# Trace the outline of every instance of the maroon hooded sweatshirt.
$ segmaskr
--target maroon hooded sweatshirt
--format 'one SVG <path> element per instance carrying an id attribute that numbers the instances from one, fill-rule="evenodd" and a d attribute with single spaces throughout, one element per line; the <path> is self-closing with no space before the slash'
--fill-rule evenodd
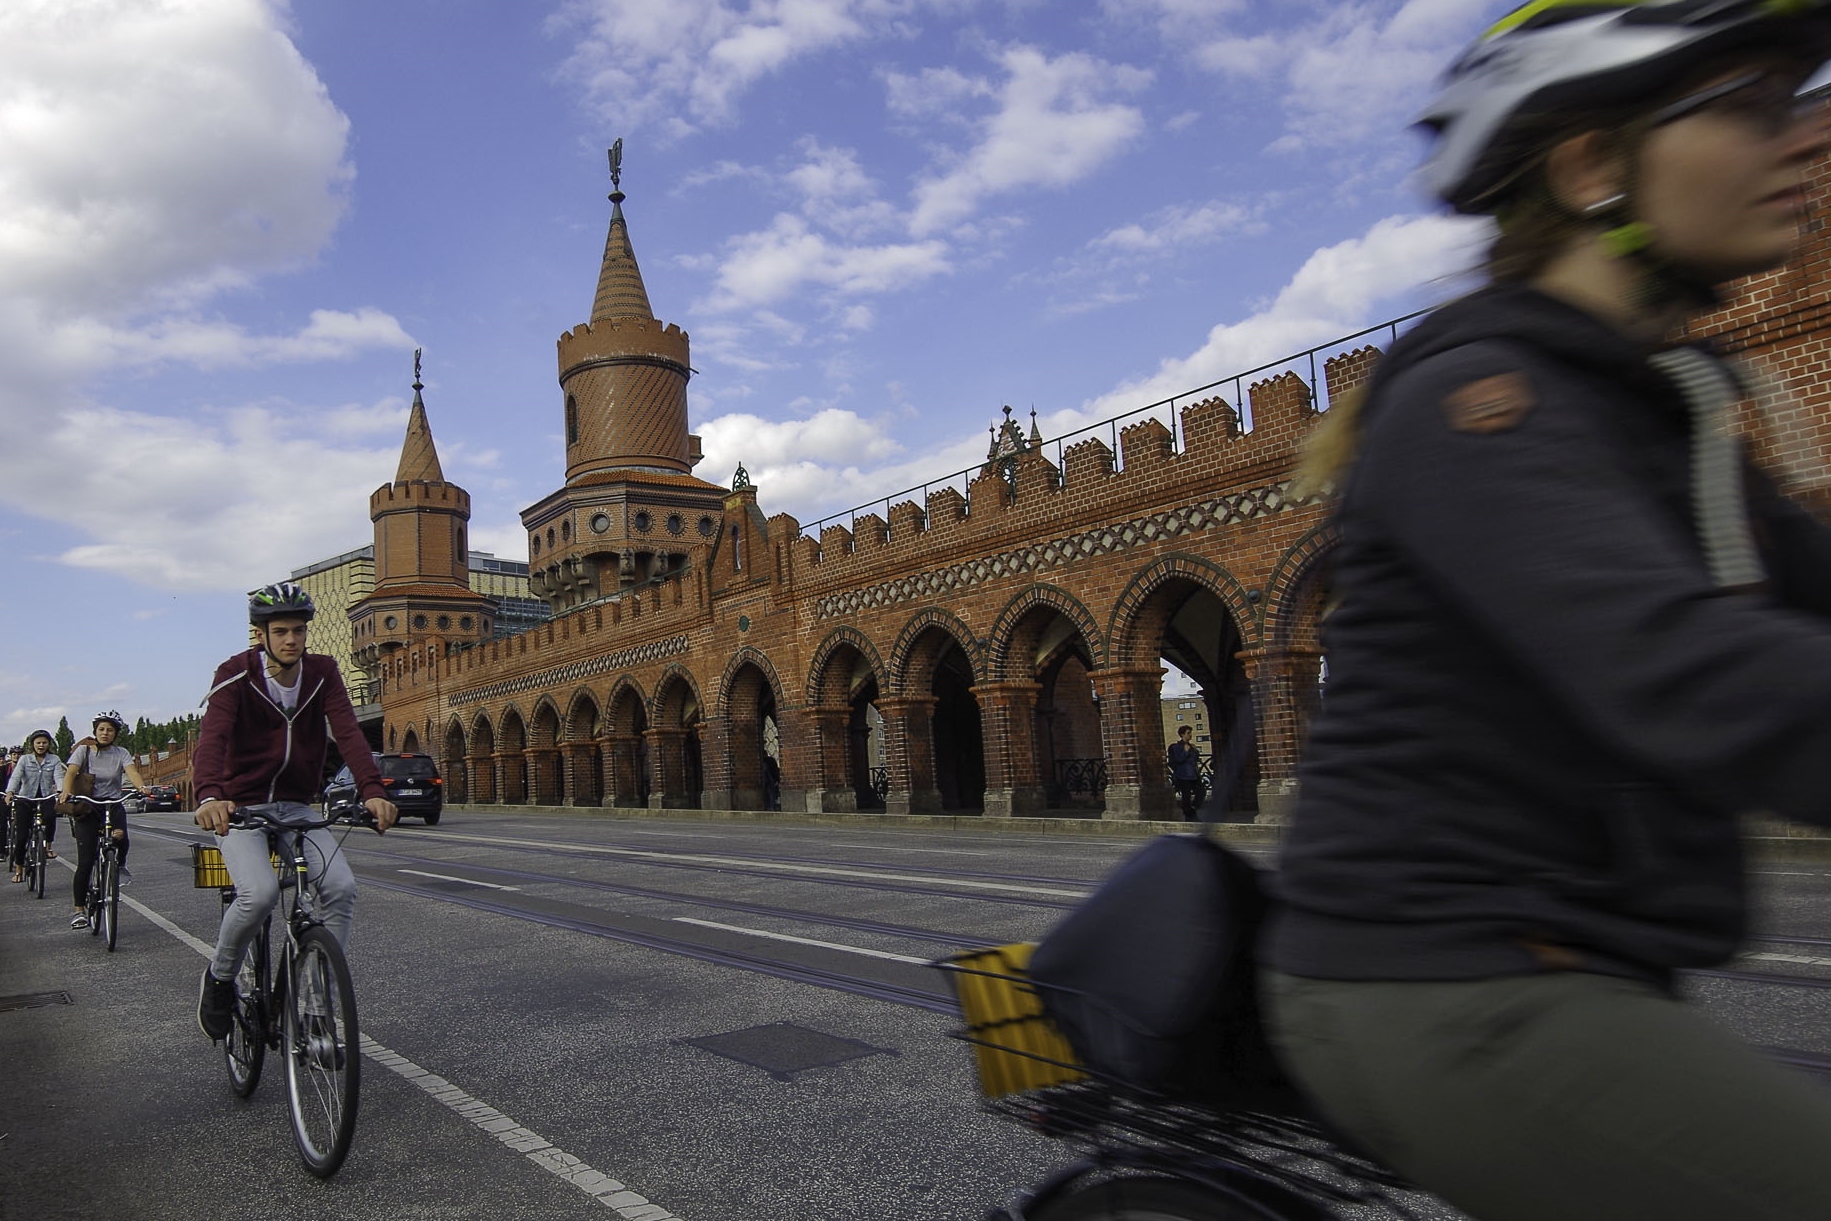
<path id="1" fill-rule="evenodd" d="M 224 799 L 241 806 L 282 801 L 310 803 L 318 799 L 329 738 L 333 735 L 363 798 L 386 798 L 386 792 L 333 657 L 307 653 L 301 658 L 300 699 L 290 720 L 268 694 L 261 650 L 256 647 L 223 662 L 214 675 L 191 768 L 197 802 Z"/>

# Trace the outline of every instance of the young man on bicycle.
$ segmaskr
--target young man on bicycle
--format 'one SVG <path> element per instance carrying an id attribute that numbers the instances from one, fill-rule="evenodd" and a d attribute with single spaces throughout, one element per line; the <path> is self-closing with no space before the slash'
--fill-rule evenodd
<path id="1" fill-rule="evenodd" d="M 129 728 L 120 713 L 112 710 L 97 714 L 92 721 L 92 738 L 78 744 L 67 761 L 62 783 L 62 798 L 70 801 L 77 775 L 87 773 L 93 777 L 92 803 L 80 802 L 71 823 L 78 853 L 73 885 L 74 910 L 71 928 L 85 931 L 90 927 L 86 905 L 92 871 L 99 856 L 101 837 L 105 831 L 118 843 L 122 882 L 131 880 L 126 865 L 128 846 L 122 784 L 124 777 L 139 789 L 146 787 L 127 750 L 117 744 L 118 736 Z"/>
<path id="2" fill-rule="evenodd" d="M 254 806 L 284 821 L 311 822 L 327 749 L 327 724 L 379 830 L 386 831 L 397 819 L 333 658 L 305 653 L 307 626 L 316 611 L 311 597 L 293 582 L 265 586 L 250 597 L 249 615 L 262 643 L 225 661 L 215 673 L 193 760 L 193 779 L 199 804 L 194 821 L 215 834 L 237 895 L 223 918 L 214 956 L 200 981 L 199 1025 L 213 1041 L 229 1033 L 234 999 L 232 983 L 245 950 L 278 899 L 278 882 L 270 863 L 266 834 L 261 828 L 231 828 L 230 817 L 238 808 Z M 330 832 L 320 829 L 303 834 L 324 926 L 347 948 L 355 901 L 355 878 Z"/>
<path id="3" fill-rule="evenodd" d="M 35 815 L 44 821 L 48 856 L 54 858 L 48 846 L 55 834 L 54 800 L 61 788 L 65 770 L 63 762 L 52 749 L 52 735 L 43 729 L 32 732 L 27 743 L 31 753 L 18 760 L 6 785 L 5 798 L 9 806 L 13 828 L 12 849 L 10 862 L 13 882 L 22 882 L 25 856 L 30 835 L 30 821 Z"/>

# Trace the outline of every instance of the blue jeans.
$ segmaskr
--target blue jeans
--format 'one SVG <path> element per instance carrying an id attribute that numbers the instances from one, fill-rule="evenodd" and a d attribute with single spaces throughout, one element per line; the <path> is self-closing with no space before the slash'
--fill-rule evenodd
<path id="1" fill-rule="evenodd" d="M 237 894 L 224 915 L 209 971 L 219 980 L 233 979 L 243 955 L 266 918 L 272 913 L 279 898 L 279 881 L 270 860 L 266 828 L 236 828 L 216 839 Z M 308 864 L 308 876 L 316 894 L 313 910 L 340 944 L 347 950 L 356 897 L 356 881 L 335 837 L 325 828 L 304 833 L 304 851 Z M 300 803 L 285 802 L 249 807 L 288 821 L 309 821 L 317 818 L 313 809 Z"/>

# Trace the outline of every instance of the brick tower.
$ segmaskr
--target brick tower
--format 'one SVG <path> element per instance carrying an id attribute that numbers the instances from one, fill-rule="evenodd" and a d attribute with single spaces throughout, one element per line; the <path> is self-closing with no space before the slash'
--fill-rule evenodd
<path id="1" fill-rule="evenodd" d="M 377 489 L 370 497 L 370 515 L 374 524 L 375 582 L 374 591 L 350 609 L 355 659 L 371 676 L 384 658 L 413 639 L 459 644 L 489 638 L 493 611 L 490 600 L 470 589 L 467 529 L 471 500 L 465 489 L 445 481 L 428 423 L 416 350 L 414 396 L 399 465 L 393 482 Z"/>
<path id="2" fill-rule="evenodd" d="M 562 335 L 558 342 L 559 384 L 564 398 L 566 485 L 523 511 L 522 520 L 529 533 L 530 584 L 535 594 L 559 612 L 680 569 L 691 546 L 715 542 L 725 490 L 690 474 L 700 458 L 699 438 L 688 433 L 686 385 L 691 375 L 688 336 L 677 326 L 655 320 L 621 208 L 620 139 L 611 151 L 612 213 L 590 321 Z"/>

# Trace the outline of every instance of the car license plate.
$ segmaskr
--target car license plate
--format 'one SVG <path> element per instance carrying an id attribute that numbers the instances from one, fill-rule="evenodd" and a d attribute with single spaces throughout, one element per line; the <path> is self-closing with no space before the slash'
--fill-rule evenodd
<path id="1" fill-rule="evenodd" d="M 414 797 L 423 795 L 422 790 L 418 789 L 402 789 L 397 791 L 397 795 L 405 797 Z"/>

